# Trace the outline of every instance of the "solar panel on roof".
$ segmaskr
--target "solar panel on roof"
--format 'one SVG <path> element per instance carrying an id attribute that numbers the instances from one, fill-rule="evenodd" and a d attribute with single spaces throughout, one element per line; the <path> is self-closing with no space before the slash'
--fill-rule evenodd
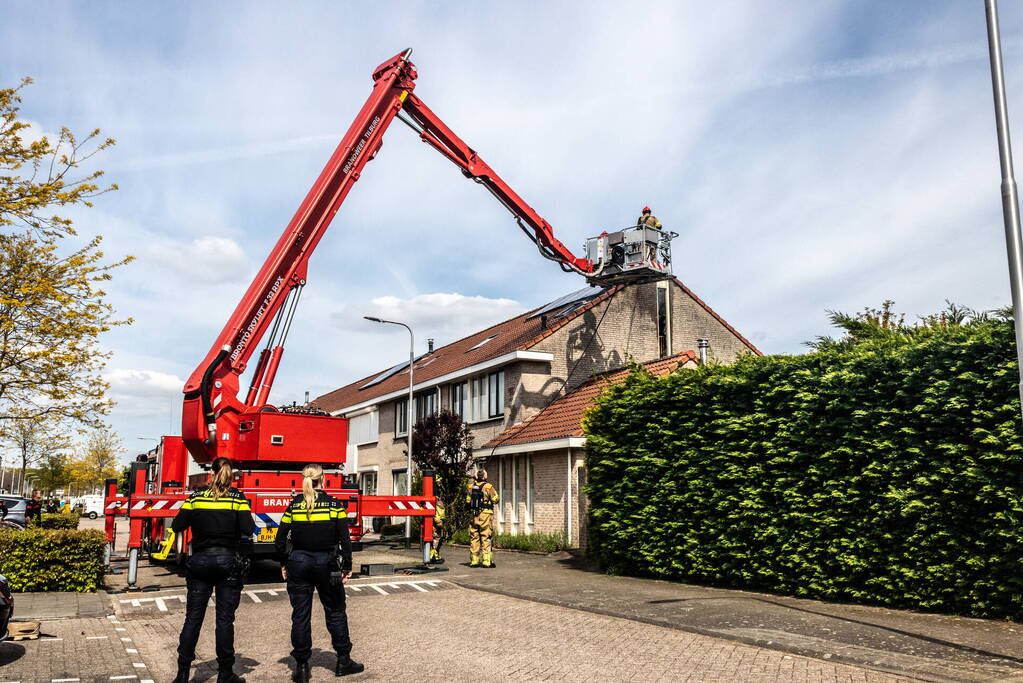
<path id="1" fill-rule="evenodd" d="M 380 383 L 408 367 L 409 362 L 405 361 L 385 371 L 367 383 L 359 387 L 359 390 L 365 389 Z"/>
<path id="2" fill-rule="evenodd" d="M 561 297 L 549 303 L 533 314 L 529 318 L 531 319 L 562 309 L 556 317 L 572 312 L 582 305 L 605 292 L 607 288 L 603 287 L 598 287 L 590 286 L 585 288 Z"/>
<path id="3" fill-rule="evenodd" d="M 500 334 L 498 333 L 490 336 L 484 339 L 476 344 L 470 348 L 466 350 L 466 354 L 470 351 L 475 350 L 481 347 L 489 342 L 495 338 Z"/>

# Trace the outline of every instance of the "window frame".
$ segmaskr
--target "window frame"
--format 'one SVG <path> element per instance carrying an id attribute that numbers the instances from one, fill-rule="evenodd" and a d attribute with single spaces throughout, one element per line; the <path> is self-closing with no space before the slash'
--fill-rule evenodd
<path id="1" fill-rule="evenodd" d="M 408 397 L 395 400 L 394 433 L 395 438 L 400 437 L 404 437 L 408 435 Z M 404 423 L 404 428 L 401 427 Z"/>

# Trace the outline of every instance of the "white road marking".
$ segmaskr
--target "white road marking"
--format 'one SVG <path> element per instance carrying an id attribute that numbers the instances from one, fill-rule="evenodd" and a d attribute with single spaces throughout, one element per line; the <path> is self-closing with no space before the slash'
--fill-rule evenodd
<path id="1" fill-rule="evenodd" d="M 51 679 L 51 683 L 72 683 L 77 682 L 81 680 L 80 678 L 62 678 L 60 679 Z"/>
<path id="2" fill-rule="evenodd" d="M 128 680 L 137 678 L 137 675 L 123 675 L 119 676 L 111 676 L 108 680 Z"/>
<path id="3" fill-rule="evenodd" d="M 110 637 L 108 636 L 89 636 L 91 637 L 86 637 L 87 640 L 94 639 L 106 639 Z"/>
<path id="4" fill-rule="evenodd" d="M 135 598 L 124 600 L 120 600 L 121 604 L 126 604 L 130 603 L 133 607 L 141 607 L 144 602 L 153 602 L 161 612 L 165 612 L 169 611 L 166 604 L 166 600 L 179 600 L 185 603 L 186 595 L 171 595 L 155 597 Z M 115 621 L 114 624 L 121 623 Z"/>
<path id="5" fill-rule="evenodd" d="M 136 649 L 126 648 L 126 652 L 128 653 L 137 654 L 138 652 L 138 650 Z"/>
<path id="6" fill-rule="evenodd" d="M 120 640 L 122 641 L 131 642 L 132 639 L 128 637 L 121 637 Z"/>
<path id="7" fill-rule="evenodd" d="M 244 592 L 256 603 L 262 603 L 263 601 L 258 597 L 254 591 L 250 590 Z"/>
<path id="8" fill-rule="evenodd" d="M 387 595 L 388 593 L 381 588 L 378 584 L 368 584 L 368 586 L 373 588 L 379 592 L 380 594 Z"/>
<path id="9" fill-rule="evenodd" d="M 418 582 L 408 582 L 408 585 L 417 590 L 423 592 L 427 592 L 427 590 L 418 585 Z"/>
<path id="10" fill-rule="evenodd" d="M 121 632 L 125 632 L 127 629 L 122 627 L 118 627 L 114 629 L 116 630 L 115 631 Z"/>
<path id="11" fill-rule="evenodd" d="M 133 663 L 133 666 L 136 668 L 146 668 L 146 665 L 143 663 Z"/>
<path id="12" fill-rule="evenodd" d="M 348 587 L 350 590 L 358 592 L 361 591 L 361 586 L 349 585 Z"/>

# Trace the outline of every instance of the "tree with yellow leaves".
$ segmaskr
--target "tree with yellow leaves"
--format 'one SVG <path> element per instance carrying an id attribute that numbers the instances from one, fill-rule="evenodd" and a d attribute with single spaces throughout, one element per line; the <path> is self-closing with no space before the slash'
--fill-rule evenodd
<path id="1" fill-rule="evenodd" d="M 83 162 L 115 143 L 111 138 L 100 141 L 98 128 L 80 141 L 71 131 L 63 127 L 55 143 L 44 137 L 28 143 L 30 125 L 18 118 L 21 89 L 31 81 L 26 78 L 18 88 L 0 89 L 0 437 L 12 438 L 12 425 L 20 421 L 65 421 L 88 427 L 99 427 L 112 406 L 101 374 L 108 356 L 99 346 L 100 335 L 114 326 L 131 323 L 130 319 L 117 319 L 113 309 L 105 300 L 103 284 L 111 278 L 111 270 L 130 261 L 130 257 L 108 263 L 100 247 L 102 237 L 96 236 L 77 246 L 69 246 L 64 239 L 75 234 L 71 218 L 54 213 L 62 207 L 91 206 L 91 199 L 117 186 L 100 187 L 97 182 L 104 172 L 98 170 L 80 175 Z"/>
<path id="2" fill-rule="evenodd" d="M 91 488 L 100 486 L 109 478 L 116 478 L 120 472 L 117 461 L 118 455 L 125 450 L 123 443 L 117 435 L 105 428 L 92 432 L 77 454 L 72 457 L 68 466 L 70 475 L 70 482 L 80 487 Z"/>

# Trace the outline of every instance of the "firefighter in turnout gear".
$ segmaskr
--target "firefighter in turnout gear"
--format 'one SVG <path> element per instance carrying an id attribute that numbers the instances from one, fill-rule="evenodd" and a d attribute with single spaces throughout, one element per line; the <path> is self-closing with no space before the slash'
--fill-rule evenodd
<path id="1" fill-rule="evenodd" d="M 212 462 L 213 476 L 209 486 L 194 493 L 186 499 L 172 523 L 172 530 L 179 535 L 190 527 L 192 532 L 192 552 L 187 564 L 186 582 L 187 588 L 185 617 L 179 639 L 178 654 L 178 672 L 174 683 L 187 683 L 201 627 L 211 595 L 216 594 L 216 655 L 218 666 L 218 683 L 244 683 L 244 679 L 233 673 L 234 657 L 234 621 L 249 562 L 238 553 L 242 537 L 250 537 L 256 528 L 249 502 L 236 488 L 231 487 L 233 470 L 228 459 L 219 456 Z"/>
<path id="2" fill-rule="evenodd" d="M 312 650 L 311 621 L 313 591 L 318 592 L 323 607 L 326 624 L 337 658 L 335 676 L 341 676 L 363 672 L 364 666 L 349 657 L 352 649 L 347 618 L 344 585 L 350 579 L 352 568 L 352 551 L 347 514 L 343 503 L 322 491 L 323 471 L 319 465 L 307 465 L 303 470 L 303 492 L 295 497 L 283 514 L 274 543 L 293 610 L 291 632 L 292 652 L 296 665 L 292 680 L 301 683 L 309 682 L 311 675 L 309 661 Z M 287 549 L 289 536 L 292 548 L 290 554 Z"/>
<path id="3" fill-rule="evenodd" d="M 429 563 L 434 564 L 443 564 L 445 560 L 441 557 L 440 548 L 441 530 L 444 522 L 445 508 L 438 498 L 435 508 L 434 521 L 434 534 L 435 542 L 431 549 Z"/>
<path id="4" fill-rule="evenodd" d="M 654 228 L 659 230 L 663 227 L 661 223 L 656 217 L 652 215 L 650 207 L 647 206 L 643 208 L 641 215 L 637 221 L 637 225 Z M 657 262 L 657 250 L 656 246 L 648 246 L 645 255 L 646 259 L 653 262 Z"/>
<path id="5" fill-rule="evenodd" d="M 637 221 L 637 226 L 644 226 L 658 229 L 662 229 L 662 224 L 656 217 L 652 215 L 650 207 L 647 206 L 643 208 L 641 215 Z"/>
<path id="6" fill-rule="evenodd" d="M 440 497 L 438 495 L 435 506 L 434 523 L 434 545 L 431 547 L 429 564 L 442 564 L 446 561 L 441 556 L 442 531 L 445 517 L 445 510 Z M 440 489 L 441 478 L 438 473 L 435 477 L 435 490 L 439 495 Z"/>
<path id="7" fill-rule="evenodd" d="M 493 513 L 495 504 L 499 501 L 499 496 L 495 488 L 487 480 L 487 472 L 481 469 L 477 472 L 474 482 L 468 484 L 468 492 L 467 501 L 470 506 L 472 517 L 469 529 L 470 539 L 470 567 L 495 568 L 492 557 Z"/>

